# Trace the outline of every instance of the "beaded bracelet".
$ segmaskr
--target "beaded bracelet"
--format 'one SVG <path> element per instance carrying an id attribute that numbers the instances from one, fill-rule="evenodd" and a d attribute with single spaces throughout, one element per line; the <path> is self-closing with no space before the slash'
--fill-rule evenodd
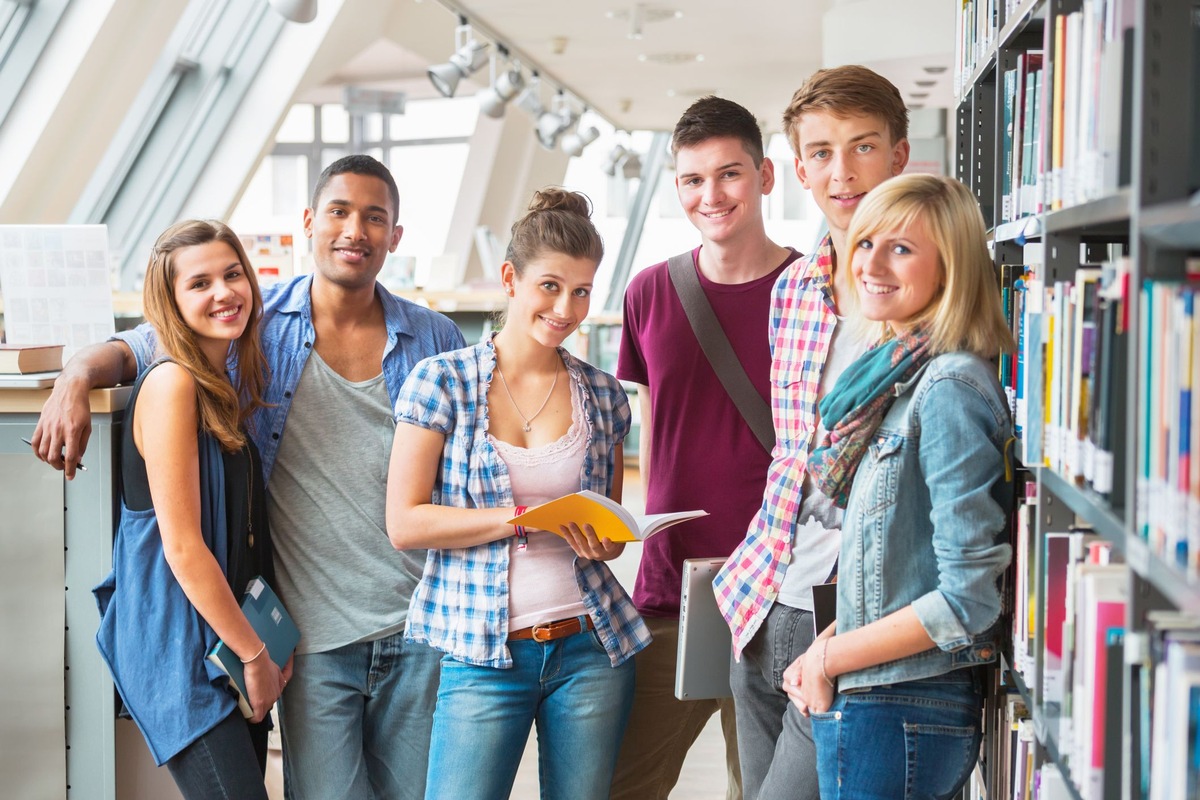
<path id="1" fill-rule="evenodd" d="M 517 540 L 517 546 L 516 548 L 518 552 L 526 550 L 528 538 L 525 527 L 514 522 L 513 526 L 515 530 L 515 536 Z M 528 507 L 522 505 L 516 507 L 514 516 L 518 517 L 525 513 Z"/>

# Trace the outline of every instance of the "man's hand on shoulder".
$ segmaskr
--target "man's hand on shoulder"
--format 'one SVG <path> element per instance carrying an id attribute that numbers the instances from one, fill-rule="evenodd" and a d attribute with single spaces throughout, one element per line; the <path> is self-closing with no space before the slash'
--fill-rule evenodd
<path id="1" fill-rule="evenodd" d="M 68 481 L 73 479 L 90 437 L 91 429 L 91 417 L 88 394 L 91 389 L 104 386 L 113 386 L 136 375 L 136 362 L 130 349 L 122 343 L 108 342 L 83 349 L 70 360 L 56 381 L 49 397 L 43 407 L 31 441 L 34 454 L 41 460 L 63 472 Z"/>

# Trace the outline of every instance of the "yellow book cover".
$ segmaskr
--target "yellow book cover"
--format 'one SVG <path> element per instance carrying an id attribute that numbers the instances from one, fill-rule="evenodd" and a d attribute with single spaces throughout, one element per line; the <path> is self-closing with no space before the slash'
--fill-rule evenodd
<path id="1" fill-rule="evenodd" d="M 700 510 L 635 516 L 618 503 L 597 493 L 585 490 L 530 508 L 524 513 L 511 519 L 509 523 L 552 532 L 561 535 L 559 528 L 573 522 L 581 527 L 591 524 L 598 538 L 607 538 L 613 542 L 630 542 L 641 541 L 668 527 L 687 520 L 707 515 L 706 511 Z"/>

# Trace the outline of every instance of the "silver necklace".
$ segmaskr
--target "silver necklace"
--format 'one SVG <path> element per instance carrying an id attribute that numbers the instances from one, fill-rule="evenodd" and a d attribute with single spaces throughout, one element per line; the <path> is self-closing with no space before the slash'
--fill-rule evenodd
<path id="1" fill-rule="evenodd" d="M 526 432 L 531 432 L 531 422 L 543 411 L 552 395 L 557 383 L 557 379 L 559 372 L 559 367 L 561 360 L 556 358 L 554 377 L 549 392 L 541 405 L 533 415 L 526 417 L 520 409 L 512 395 L 502 372 L 497 363 L 496 371 L 501 381 L 503 387 L 512 405 L 524 422 L 523 429 Z"/>

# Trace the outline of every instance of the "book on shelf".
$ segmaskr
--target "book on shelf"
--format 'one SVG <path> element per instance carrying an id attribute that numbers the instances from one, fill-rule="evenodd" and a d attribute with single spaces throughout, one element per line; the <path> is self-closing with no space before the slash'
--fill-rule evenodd
<path id="1" fill-rule="evenodd" d="M 1109 751 L 1107 729 L 1110 711 L 1105 701 L 1108 690 L 1109 670 L 1119 671 L 1120 663 L 1108 662 L 1110 636 L 1114 630 L 1123 633 L 1130 580 L 1128 565 L 1085 563 L 1077 567 L 1073 685 L 1068 705 L 1071 713 L 1071 775 L 1085 798 L 1102 799 L 1106 772 L 1120 770 L 1121 750 Z"/>
<path id="2" fill-rule="evenodd" d="M 1030 267 L 1024 275 L 1016 337 L 1019 346 L 1014 423 L 1024 464 L 1049 466 L 1071 483 L 1086 486 L 1105 496 L 1113 489 L 1113 446 L 1124 426 L 1122 379 L 1127 361 L 1127 344 L 1122 326 L 1125 315 L 1128 261 L 1122 258 L 1096 265 L 1081 265 L 1071 280 L 1044 284 Z M 1030 406 L 1042 412 L 1031 414 Z"/>
<path id="3" fill-rule="evenodd" d="M 1014 515 L 1013 603 L 1012 628 L 1013 653 L 1012 668 L 1022 676 L 1026 685 L 1037 685 L 1035 647 L 1037 582 L 1033 579 L 1033 567 L 1036 562 L 1035 549 L 1038 542 L 1036 534 L 1037 494 L 1037 482 L 1030 479 L 1022 482 L 1023 488 L 1016 505 Z"/>
<path id="4" fill-rule="evenodd" d="M 1140 423 L 1142 442 L 1138 455 L 1136 505 L 1142 525 L 1140 531 L 1152 550 L 1168 562 L 1194 575 L 1200 571 L 1200 476 L 1195 452 L 1200 443 L 1197 429 L 1200 418 L 1200 392 L 1195 391 L 1196 378 L 1200 373 L 1200 349 L 1195 342 L 1200 333 L 1195 306 L 1200 280 L 1172 281 L 1145 281 L 1140 295 L 1142 356 L 1141 385 L 1143 402 Z"/>
<path id="5" fill-rule="evenodd" d="M 1200 630 L 1193 619 L 1172 619 L 1164 626 L 1156 630 L 1154 648 L 1156 656 L 1153 671 L 1151 738 L 1149 745 L 1150 767 L 1150 800 L 1192 799 L 1200 796 Z"/>
<path id="6" fill-rule="evenodd" d="M 243 598 L 242 611 L 264 644 L 272 660 L 282 670 L 300 640 L 300 633 L 284 606 L 267 583 L 260 577 L 256 577 L 250 583 Z M 234 652 L 219 640 L 205 657 L 229 676 L 231 686 L 236 694 L 239 709 L 245 718 L 253 717 L 253 710 L 248 699 L 244 673 L 245 666 Z"/>
<path id="7" fill-rule="evenodd" d="M 60 371 L 63 365 L 62 358 L 64 346 L 60 344 L 44 345 L 0 344 L 0 374 L 10 375 L 53 372 Z"/>
<path id="8" fill-rule="evenodd" d="M 1128 121 L 1130 92 L 1114 92 L 1132 72 L 1132 59 L 1126 57 L 1131 23 L 1124 5 L 1131 0 L 1084 0 L 1073 13 L 1055 15 L 1053 25 L 1046 25 L 1046 45 L 1054 51 L 1049 117 L 1051 141 L 1051 168 L 1048 209 L 1069 207 L 1110 195 L 1129 180 L 1122 163 L 1129 145 Z"/>
<path id="9" fill-rule="evenodd" d="M 707 515 L 706 511 L 701 510 L 641 515 L 634 515 L 616 501 L 594 492 L 583 490 L 534 507 L 511 519 L 508 523 L 559 533 L 559 528 L 573 522 L 581 527 L 591 524 L 598 538 L 607 538 L 614 542 L 627 542 L 642 541 L 673 525 Z"/>

